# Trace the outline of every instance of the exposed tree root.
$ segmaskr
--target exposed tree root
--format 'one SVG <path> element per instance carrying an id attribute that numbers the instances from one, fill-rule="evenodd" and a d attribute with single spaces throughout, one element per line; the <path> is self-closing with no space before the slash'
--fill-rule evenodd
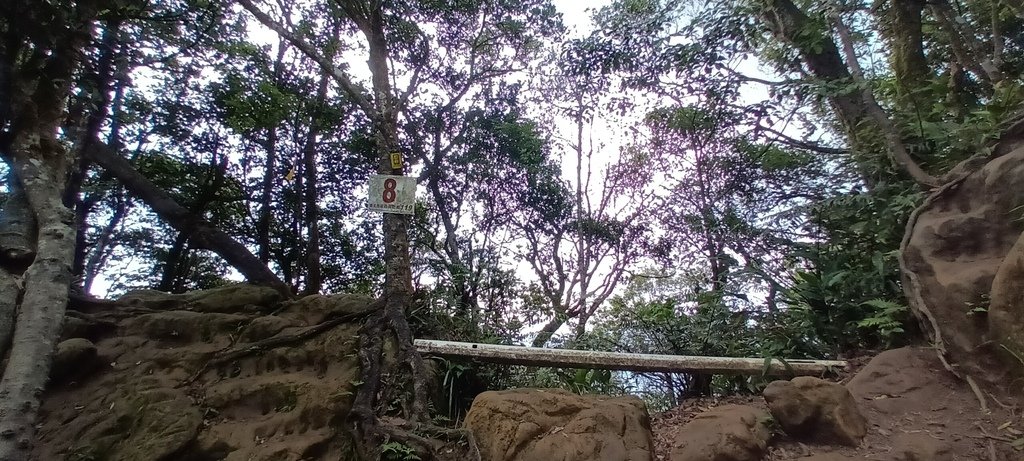
<path id="1" fill-rule="evenodd" d="M 915 226 L 921 214 L 928 209 L 941 197 L 946 193 L 954 189 L 966 179 L 967 173 L 949 182 L 935 190 L 924 202 L 911 213 L 905 228 L 905 232 L 899 248 L 898 259 L 900 269 L 906 280 L 906 290 L 911 309 L 921 324 L 924 332 L 929 335 L 939 359 L 945 368 L 955 376 L 962 379 L 961 374 L 947 361 L 947 353 L 940 326 L 928 307 L 921 293 L 921 285 L 917 274 L 909 269 L 905 256 L 906 250 L 912 237 Z"/>
<path id="2" fill-rule="evenodd" d="M 401 443 L 413 450 L 421 460 L 453 460 L 480 461 L 480 455 L 473 437 L 468 431 L 444 428 L 429 423 L 426 395 L 426 373 L 420 356 L 413 346 L 411 333 L 400 304 L 388 302 L 383 310 L 377 311 L 367 319 L 360 330 L 360 345 L 358 354 L 361 362 L 361 384 L 357 391 L 350 414 L 351 433 L 356 443 L 360 458 L 367 461 L 380 459 L 383 444 L 393 441 Z M 381 388 L 384 365 L 384 342 L 389 332 L 394 334 L 397 345 L 395 372 L 400 374 L 405 371 L 412 386 L 412 395 L 408 395 L 408 389 L 392 388 Z M 405 420 L 378 416 L 389 403 L 398 399 Z M 452 443 L 465 446 L 464 451 L 451 448 Z M 441 453 L 442 448 L 448 446 L 447 453 Z"/>
<path id="3" fill-rule="evenodd" d="M 256 353 L 307 340 L 345 323 L 349 323 L 380 311 L 383 305 L 382 301 L 376 301 L 365 311 L 328 318 L 320 323 L 294 334 L 274 336 L 258 342 L 247 344 L 242 347 L 229 349 L 219 352 L 184 382 L 179 386 L 184 386 L 192 384 L 204 373 L 211 368 L 225 364 Z"/>

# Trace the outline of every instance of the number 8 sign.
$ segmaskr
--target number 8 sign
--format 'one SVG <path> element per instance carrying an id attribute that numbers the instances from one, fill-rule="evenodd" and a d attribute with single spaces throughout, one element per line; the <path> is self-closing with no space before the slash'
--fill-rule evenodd
<path id="1" fill-rule="evenodd" d="M 386 175 L 371 175 L 369 185 L 368 209 L 371 211 L 413 215 L 415 208 L 415 197 L 416 183 L 415 178 L 406 176 Z"/>

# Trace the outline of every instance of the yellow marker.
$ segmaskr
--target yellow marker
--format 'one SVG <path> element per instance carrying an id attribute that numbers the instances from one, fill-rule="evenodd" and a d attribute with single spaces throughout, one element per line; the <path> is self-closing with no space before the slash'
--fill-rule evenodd
<path id="1" fill-rule="evenodd" d="M 402 155 L 401 153 L 390 153 L 391 169 L 398 169 L 402 168 L 403 164 Z"/>

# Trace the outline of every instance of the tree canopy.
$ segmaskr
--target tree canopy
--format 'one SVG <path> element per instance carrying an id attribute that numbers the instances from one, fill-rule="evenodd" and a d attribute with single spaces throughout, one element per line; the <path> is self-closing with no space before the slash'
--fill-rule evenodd
<path id="1" fill-rule="evenodd" d="M 379 368 L 385 337 L 395 337 L 408 387 L 384 391 L 378 375 L 361 389 L 354 412 L 369 458 L 395 430 L 377 417 L 379 391 L 401 395 L 403 418 L 429 423 L 424 363 L 412 346 L 413 337 L 680 354 L 821 357 L 927 339 L 902 291 L 897 253 L 908 217 L 929 192 L 974 169 L 1024 100 L 1024 10 L 1018 2 L 719 0 L 704 2 L 611 0 L 589 10 L 590 28 L 570 32 L 553 0 L 314 0 L 299 2 L 193 0 L 11 1 L 0 6 L 0 155 L 5 179 L 0 235 L 0 352 L 9 355 L 0 390 L 0 430 L 0 459 L 16 459 L 32 438 L 32 423 L 69 297 L 108 296 L 146 287 L 175 293 L 244 281 L 273 287 L 288 298 L 328 292 L 368 293 L 384 300 L 361 334 L 363 371 Z M 572 384 L 572 388 L 642 386 L 667 401 L 722 390 L 750 389 L 760 384 L 698 375 L 618 376 L 543 373 L 537 378 L 485 366 L 474 371 L 495 388 L 538 379 Z M 374 174 L 412 176 L 418 184 L 414 215 L 367 212 L 367 181 Z"/>

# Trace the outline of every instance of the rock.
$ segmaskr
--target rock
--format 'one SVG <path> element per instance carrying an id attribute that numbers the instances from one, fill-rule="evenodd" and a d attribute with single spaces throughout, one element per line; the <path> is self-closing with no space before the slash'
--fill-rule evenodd
<path id="1" fill-rule="evenodd" d="M 769 426 L 771 416 L 762 410 L 742 405 L 723 405 L 712 409 L 697 416 L 683 427 L 675 441 L 675 448 L 669 457 L 669 461 L 758 461 L 764 456 L 771 433 Z"/>
<path id="2" fill-rule="evenodd" d="M 97 348 L 90 340 L 82 338 L 74 338 L 60 342 L 56 347 L 50 372 L 50 378 L 52 382 L 61 382 L 86 375 L 94 370 L 98 366 Z"/>
<path id="3" fill-rule="evenodd" d="M 277 316 L 263 316 L 252 320 L 241 333 L 239 340 L 245 342 L 253 342 L 269 338 L 279 333 L 286 328 L 299 325 L 295 321 Z"/>
<path id="4" fill-rule="evenodd" d="M 272 309 L 282 299 L 282 295 L 272 288 L 241 283 L 237 283 L 211 289 L 194 291 L 182 294 L 173 294 L 155 290 L 137 290 L 129 292 L 117 299 L 118 304 L 133 306 L 156 310 L 189 310 L 199 312 L 239 313 Z"/>
<path id="5" fill-rule="evenodd" d="M 213 313 L 203 313 L 188 311 L 177 310 L 141 315 L 124 321 L 124 328 L 129 335 L 136 335 L 158 340 L 170 342 L 189 342 L 200 341 L 207 342 L 211 341 L 219 334 L 225 336 L 245 324 L 249 317 L 240 315 Z"/>
<path id="6" fill-rule="evenodd" d="M 282 294 L 269 287 L 252 285 L 243 283 L 238 283 L 216 288 L 191 292 L 183 295 L 184 309 L 202 312 L 238 313 L 264 310 L 272 308 L 282 300 Z"/>
<path id="7" fill-rule="evenodd" d="M 183 295 L 168 293 L 156 290 L 146 289 L 129 291 L 115 300 L 118 304 L 157 310 L 164 310 L 177 309 L 185 302 Z"/>
<path id="8" fill-rule="evenodd" d="M 1018 374 L 1024 371 L 1018 357 L 1024 357 L 1024 307 L 1024 235 L 1022 235 L 1013 246 L 999 267 L 993 280 L 987 314 L 990 336 L 1002 346 L 1005 361 L 1016 366 Z"/>
<path id="9" fill-rule="evenodd" d="M 1000 357 L 1001 345 L 1024 351 L 1024 308 L 1021 303 L 1022 276 L 1024 272 L 1024 242 L 1019 242 L 1024 225 L 1021 209 L 1024 199 L 1024 152 L 1019 133 L 1008 133 L 994 149 L 998 156 L 970 175 L 957 187 L 945 193 L 920 213 L 902 255 L 910 275 L 904 273 L 904 284 L 911 300 L 919 296 L 940 328 L 944 345 L 950 359 L 966 373 L 989 382 L 1001 383 L 1007 378 L 998 370 L 1007 370 L 1007 365 L 1023 372 L 1021 363 L 1010 354 Z M 986 348 L 993 340 L 1001 344 Z M 926 330 L 932 330 L 931 323 L 926 322 Z"/>
<path id="10" fill-rule="evenodd" d="M 790 381 L 776 381 L 769 384 L 764 391 L 763 395 L 768 404 L 771 414 L 787 433 L 796 438 L 855 446 L 863 439 L 867 432 L 867 423 L 850 392 L 843 386 L 812 377 L 797 377 Z"/>
<path id="11" fill-rule="evenodd" d="M 465 425 L 475 436 L 483 461 L 527 461 L 540 460 L 581 461 L 599 460 L 612 461 L 645 461 L 653 459 L 653 446 L 648 413 L 642 401 L 635 397 L 607 397 L 591 395 L 576 395 L 564 390 L 519 389 L 515 390 L 485 392 L 476 397 L 466 419 Z"/>
<path id="12" fill-rule="evenodd" d="M 267 347 L 227 362 L 209 365 L 211 356 L 229 349 L 242 350 L 253 341 L 302 322 L 293 318 L 176 310 L 119 318 L 112 334 L 95 341 L 100 368 L 73 386 L 52 386 L 47 390 L 40 409 L 37 441 L 30 460 L 110 460 L 133 461 L 206 460 L 243 461 L 249 460 L 310 461 L 356 459 L 347 420 L 360 375 L 358 348 L 360 323 L 344 323 L 301 341 Z M 257 310 L 277 310 L 280 306 L 266 306 Z M 68 344 L 86 344 L 79 338 Z M 394 362 L 385 362 L 384 367 L 396 367 Z"/>
<path id="13" fill-rule="evenodd" d="M 328 317 L 366 312 L 375 299 L 365 295 L 342 294 L 328 295 L 321 295 L 317 294 L 304 297 L 295 301 L 286 303 L 278 315 L 285 318 L 293 319 L 307 325 L 313 325 L 321 322 Z"/>
<path id="14" fill-rule="evenodd" d="M 94 342 L 99 340 L 116 332 L 117 327 L 116 323 L 104 320 L 88 319 L 71 315 L 67 315 L 64 320 L 62 327 L 60 339 L 61 341 L 74 338 L 84 338 Z"/>
<path id="15" fill-rule="evenodd" d="M 876 356 L 847 383 L 846 387 L 857 401 L 861 402 L 864 407 L 897 419 L 903 416 L 928 409 L 934 406 L 936 402 L 946 400 L 947 396 L 955 392 L 953 385 L 957 384 L 941 367 L 933 350 L 926 348 L 908 348 L 885 351 Z M 968 403 L 972 406 L 977 405 L 973 402 Z"/>

